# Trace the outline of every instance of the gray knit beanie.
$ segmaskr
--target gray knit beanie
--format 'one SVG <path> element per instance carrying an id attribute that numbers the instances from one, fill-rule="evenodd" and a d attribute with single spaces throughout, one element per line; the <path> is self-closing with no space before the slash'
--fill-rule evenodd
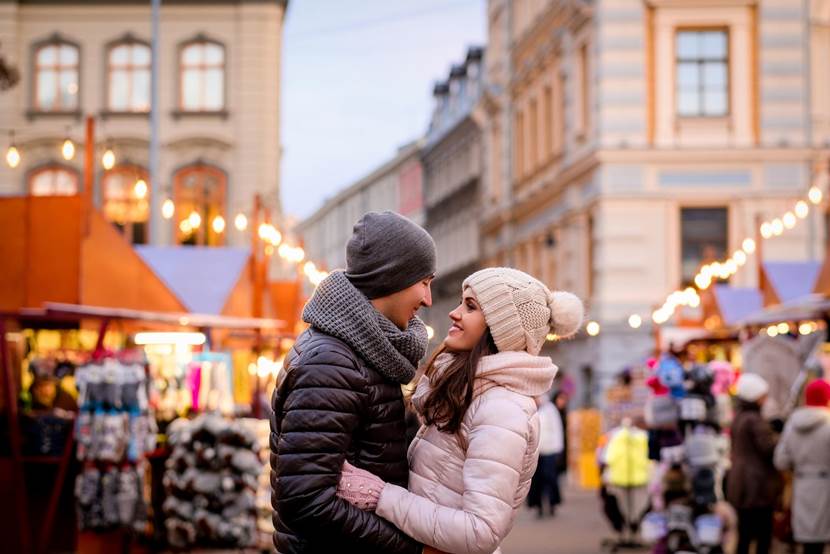
<path id="1" fill-rule="evenodd" d="M 392 211 L 368 212 L 355 224 L 352 236 L 347 244 L 346 257 L 347 266 L 345 274 L 349 281 L 369 299 L 379 298 L 402 290 L 434 274 L 436 255 L 434 242 L 431 236 L 422 228 L 410 220 Z"/>

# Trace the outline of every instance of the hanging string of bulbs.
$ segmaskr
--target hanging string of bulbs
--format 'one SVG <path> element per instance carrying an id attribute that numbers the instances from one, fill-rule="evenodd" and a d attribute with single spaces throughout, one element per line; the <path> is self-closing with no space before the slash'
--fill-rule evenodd
<path id="1" fill-rule="evenodd" d="M 303 248 L 283 241 L 283 235 L 272 223 L 260 223 L 257 229 L 257 235 L 265 244 L 265 254 L 269 257 L 276 254 L 285 261 L 296 265 L 303 264 L 301 268 L 302 272 L 312 285 L 316 286 L 330 274 L 321 269 L 312 261 L 306 259 L 306 254 Z M 200 228 L 203 222 L 201 214 L 195 208 L 179 222 L 178 228 L 183 234 L 187 235 Z M 9 144 L 5 157 L 7 165 L 13 169 L 17 168 L 23 159 L 15 140 L 14 130 L 9 131 Z M 107 142 L 101 158 L 101 166 L 108 171 L 115 167 L 117 159 L 111 144 Z M 62 157 L 67 161 L 72 160 L 76 153 L 76 146 L 67 134 L 60 147 Z M 150 187 L 143 178 L 138 177 L 133 187 L 133 193 L 138 200 L 146 199 Z M 161 216 L 168 221 L 175 216 L 176 206 L 172 198 L 166 198 L 161 205 Z M 215 215 L 209 223 L 215 234 L 221 234 L 225 232 L 227 225 L 223 215 Z M 244 232 L 248 227 L 248 218 L 242 211 L 235 215 L 233 222 L 237 231 Z"/>
<path id="2" fill-rule="evenodd" d="M 757 245 L 755 239 L 747 237 L 741 242 L 741 248 L 735 251 L 729 258 L 703 265 L 693 279 L 695 287 L 688 287 L 682 290 L 676 290 L 669 294 L 661 307 L 652 313 L 652 320 L 659 326 L 669 321 L 678 307 L 685 306 L 695 308 L 700 305 L 700 297 L 698 291 L 706 290 L 717 280 L 727 279 L 738 272 L 748 262 L 748 257 L 756 252 Z M 779 236 L 796 227 L 799 221 L 808 218 L 811 204 L 817 206 L 822 202 L 823 194 L 819 186 L 814 185 L 808 190 L 806 199 L 798 200 L 793 207 L 781 216 L 764 222 L 759 227 L 760 237 L 764 240 Z M 632 314 L 629 318 L 629 325 L 633 328 L 639 328 L 643 319 L 637 314 Z"/>

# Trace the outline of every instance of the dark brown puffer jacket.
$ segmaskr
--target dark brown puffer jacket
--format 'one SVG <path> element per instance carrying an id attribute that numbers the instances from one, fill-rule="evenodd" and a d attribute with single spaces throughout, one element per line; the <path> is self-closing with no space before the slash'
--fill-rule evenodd
<path id="1" fill-rule="evenodd" d="M 287 357 L 273 396 L 270 442 L 271 480 L 275 546 L 280 554 L 346 552 L 419 553 L 423 547 L 374 513 L 364 511 L 335 496 L 343 460 L 373 473 L 385 481 L 407 487 L 408 467 L 406 456 L 404 407 L 400 385 L 386 380 L 342 341 L 311 328 L 300 336 Z"/>

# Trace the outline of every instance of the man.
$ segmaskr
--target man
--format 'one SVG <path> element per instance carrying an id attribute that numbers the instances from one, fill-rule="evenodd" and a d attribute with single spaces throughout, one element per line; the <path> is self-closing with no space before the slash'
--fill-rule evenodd
<path id="1" fill-rule="evenodd" d="M 371 212 L 360 218 L 347 245 L 347 269 L 334 272 L 320 284 L 303 311 L 303 320 L 311 326 L 297 340 L 286 360 L 273 396 L 270 443 L 273 517 L 275 526 L 274 543 L 279 553 L 354 552 L 419 553 L 424 547 L 372 512 L 361 511 L 335 495 L 344 460 L 405 488 L 408 480 L 404 409 L 401 386 L 413 379 L 418 362 L 425 353 L 428 340 L 425 326 L 415 315 L 419 307 L 432 305 L 430 285 L 435 271 L 435 245 L 428 232 L 394 212 Z"/>

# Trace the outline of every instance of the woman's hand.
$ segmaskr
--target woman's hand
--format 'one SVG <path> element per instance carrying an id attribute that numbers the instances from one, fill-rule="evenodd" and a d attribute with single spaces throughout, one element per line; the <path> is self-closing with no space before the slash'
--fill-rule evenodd
<path id="1" fill-rule="evenodd" d="M 385 485 L 385 482 L 370 472 L 363 470 L 351 465 L 346 461 L 343 465 L 340 480 L 338 484 L 336 495 L 363 510 L 372 511 L 376 509 L 379 497 Z"/>

